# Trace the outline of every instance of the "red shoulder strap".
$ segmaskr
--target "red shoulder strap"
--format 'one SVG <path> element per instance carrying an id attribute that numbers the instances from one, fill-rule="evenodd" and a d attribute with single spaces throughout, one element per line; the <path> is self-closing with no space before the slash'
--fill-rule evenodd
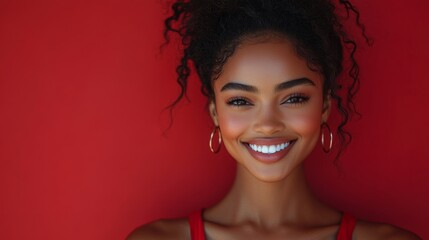
<path id="1" fill-rule="evenodd" d="M 355 227 L 356 223 L 356 219 L 353 216 L 346 212 L 344 212 L 342 218 L 340 225 L 339 232 L 338 230 L 337 240 L 352 240 L 353 231 Z"/>
<path id="2" fill-rule="evenodd" d="M 191 236 L 191 240 L 205 240 L 204 227 L 202 217 L 202 209 L 200 209 L 191 213 L 188 218 L 189 223 L 190 227 Z M 338 230 L 337 240 L 352 240 L 352 236 L 356 223 L 356 219 L 351 215 L 345 212 L 344 211 L 340 225 L 339 232 Z"/>
<path id="3" fill-rule="evenodd" d="M 188 219 L 190 227 L 191 236 L 191 240 L 205 240 L 204 227 L 202 217 L 202 209 L 200 209 L 190 214 Z"/>

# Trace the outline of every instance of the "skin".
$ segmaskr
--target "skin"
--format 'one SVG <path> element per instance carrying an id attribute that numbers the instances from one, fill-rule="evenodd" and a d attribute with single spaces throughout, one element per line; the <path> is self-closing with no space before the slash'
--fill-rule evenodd
<path id="1" fill-rule="evenodd" d="M 235 181 L 226 197 L 212 207 L 205 209 L 203 216 L 206 239 L 303 239 L 335 239 L 341 218 L 341 212 L 323 204 L 315 198 L 307 186 L 302 164 L 320 139 L 320 125 L 328 120 L 331 107 L 331 100 L 322 95 L 323 79 L 319 73 L 309 69 L 305 60 L 297 55 L 290 40 L 272 35 L 267 41 L 244 41 L 226 63 L 220 76 L 214 83 L 215 100 L 210 103 L 210 111 L 214 124 L 220 128 L 223 143 L 227 150 L 237 162 L 237 172 Z M 186 218 L 169 220 L 158 220 L 138 228 L 128 236 L 127 240 L 154 239 L 190 239 L 189 225 Z M 359 220 L 353 234 L 353 239 L 421 239 L 415 235 L 390 225 L 363 221 Z M 265 162 L 252 155 L 246 143 L 269 143 L 275 141 L 291 141 L 295 141 L 288 147 L 287 154 L 273 162 Z M 295 86 L 279 89 L 280 84 L 303 78 L 308 80 L 295 81 Z"/>

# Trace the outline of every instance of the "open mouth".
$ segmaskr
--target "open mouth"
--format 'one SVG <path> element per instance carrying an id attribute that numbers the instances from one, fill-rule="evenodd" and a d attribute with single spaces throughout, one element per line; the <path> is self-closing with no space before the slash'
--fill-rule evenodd
<path id="1" fill-rule="evenodd" d="M 288 141 L 290 142 L 287 142 L 275 145 L 262 145 L 252 144 L 248 144 L 251 149 L 257 152 L 268 154 L 270 154 L 278 152 L 286 148 L 290 145 L 292 141 Z"/>
<path id="2" fill-rule="evenodd" d="M 263 140 L 244 142 L 243 143 L 251 155 L 256 159 L 262 162 L 266 163 L 270 163 L 275 162 L 281 159 L 286 156 L 289 151 L 296 141 L 297 140 L 289 140 L 283 139 L 285 140 L 278 140 L 274 141 L 270 140 Z"/>

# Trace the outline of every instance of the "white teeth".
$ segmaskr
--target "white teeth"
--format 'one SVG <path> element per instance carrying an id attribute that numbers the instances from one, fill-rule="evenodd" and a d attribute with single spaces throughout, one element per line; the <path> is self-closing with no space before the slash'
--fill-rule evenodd
<path id="1" fill-rule="evenodd" d="M 263 145 L 249 144 L 249 145 L 254 151 L 261 152 L 266 154 L 270 154 L 275 153 L 284 149 L 288 147 L 290 143 L 291 142 L 287 142 L 285 143 L 284 143 L 276 145 Z"/>
<path id="2" fill-rule="evenodd" d="M 268 146 L 262 146 L 262 153 L 268 153 Z"/>

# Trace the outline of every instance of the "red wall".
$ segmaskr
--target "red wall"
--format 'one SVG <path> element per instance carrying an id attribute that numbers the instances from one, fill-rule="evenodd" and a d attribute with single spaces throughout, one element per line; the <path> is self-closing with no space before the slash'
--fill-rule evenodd
<path id="1" fill-rule="evenodd" d="M 226 192 L 234 174 L 234 162 L 223 152 L 217 155 L 211 154 L 207 144 L 212 125 L 204 108 L 204 98 L 199 95 L 197 79 L 193 77 L 189 96 L 192 102 L 182 104 L 175 112 L 174 125 L 165 137 L 161 134 L 168 122 L 168 114 L 161 112 L 162 107 L 172 101 L 178 92 L 174 71 L 177 58 L 173 46 L 167 47 L 164 55 L 159 55 L 157 49 L 161 41 L 162 22 L 164 11 L 158 1 L 82 1 L 46 1 L 1 0 L 0 8 L 0 239 L 123 239 L 133 228 L 156 218 L 183 216 L 195 209 L 214 203 Z M 424 238 L 428 238 L 429 200 L 428 184 L 429 150 L 427 138 L 429 134 L 427 63 L 429 36 L 427 14 L 428 2 L 420 0 L 398 1 L 366 1 L 359 1 L 362 17 L 375 43 L 372 48 L 365 47 L 359 55 L 362 72 L 362 86 L 357 101 L 363 118 L 349 125 L 355 139 L 342 158 L 342 176 L 318 148 L 308 162 L 309 180 L 320 198 L 340 209 L 349 211 L 361 218 L 389 222 L 416 232 Z"/>

